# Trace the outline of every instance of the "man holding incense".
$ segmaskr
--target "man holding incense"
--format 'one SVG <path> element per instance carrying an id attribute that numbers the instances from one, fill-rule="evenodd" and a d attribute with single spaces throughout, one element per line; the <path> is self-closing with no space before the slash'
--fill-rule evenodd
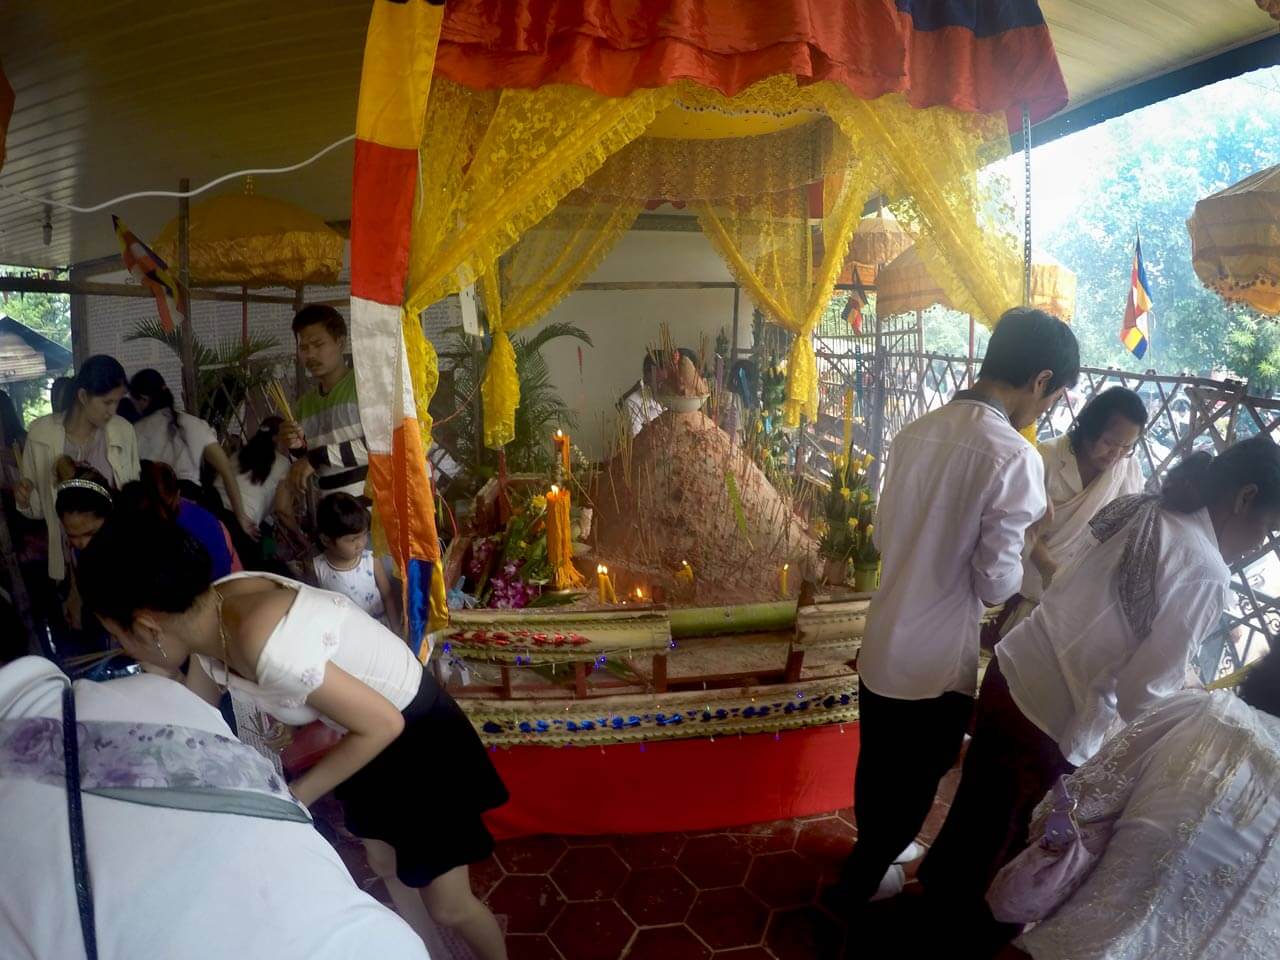
<path id="1" fill-rule="evenodd" d="M 890 449 L 874 535 L 882 556 L 882 584 L 870 607 L 858 663 L 860 678 L 860 745 L 854 795 L 858 842 L 844 868 L 839 892 L 851 908 L 897 893 L 904 884 L 902 861 L 931 809 L 940 778 L 956 763 L 973 708 L 977 682 L 980 622 L 984 607 L 999 604 L 1015 594 L 1022 579 L 1022 555 L 1027 532 L 1047 511 L 1042 461 L 1035 448 L 1018 432 L 1032 425 L 1078 377 L 1080 350 L 1069 327 L 1044 311 L 1016 307 L 1003 315 L 991 338 L 976 384 L 940 409 L 925 415 L 899 432 Z"/>

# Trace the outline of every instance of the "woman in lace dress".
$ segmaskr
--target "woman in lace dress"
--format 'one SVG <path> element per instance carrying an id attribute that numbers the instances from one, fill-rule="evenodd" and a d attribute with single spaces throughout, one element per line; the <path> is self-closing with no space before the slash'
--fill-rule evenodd
<path id="1" fill-rule="evenodd" d="M 1114 820 L 1113 832 L 1095 868 L 1076 893 L 1005 952 L 1004 957 L 1059 960 L 1271 960 L 1280 954 L 1280 713 L 1280 653 L 1270 654 L 1249 673 L 1237 698 L 1232 692 L 1187 691 L 1166 699 L 1116 737 L 1069 779 L 1081 821 Z M 1040 832 L 1050 804 L 1039 807 L 1032 835 Z"/>
<path id="2" fill-rule="evenodd" d="M 172 668 L 189 660 L 187 686 L 213 704 L 229 688 L 287 724 L 300 725 L 320 718 L 344 734 L 318 763 L 290 784 L 296 798 L 308 805 L 332 790 L 343 805 L 347 828 L 365 841 L 371 866 L 385 879 L 403 917 L 421 931 L 423 905 L 437 923 L 454 928 L 481 960 L 504 960 L 506 951 L 496 918 L 471 893 L 467 865 L 488 857 L 494 845 L 480 815 L 506 801 L 507 793 L 470 721 L 401 639 L 341 596 L 269 574 L 243 573 L 212 582 L 209 557 L 201 545 L 178 526 L 147 517 L 111 520 L 95 537 L 82 557 L 84 599 L 126 651 L 140 661 Z"/>

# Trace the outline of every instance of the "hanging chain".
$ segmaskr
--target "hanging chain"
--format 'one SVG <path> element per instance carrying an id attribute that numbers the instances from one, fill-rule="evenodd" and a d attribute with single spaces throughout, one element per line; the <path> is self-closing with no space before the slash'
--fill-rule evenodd
<path id="1" fill-rule="evenodd" d="M 1029 305 L 1031 296 L 1032 250 L 1031 221 L 1032 194 L 1031 169 L 1031 141 L 1030 116 L 1028 107 L 1025 103 L 1022 107 L 1022 132 L 1024 167 L 1024 230 L 1023 299 L 1024 305 Z"/>

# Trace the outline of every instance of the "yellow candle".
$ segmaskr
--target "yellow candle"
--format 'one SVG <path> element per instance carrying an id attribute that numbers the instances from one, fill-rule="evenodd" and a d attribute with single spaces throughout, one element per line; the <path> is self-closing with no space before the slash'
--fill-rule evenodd
<path id="1" fill-rule="evenodd" d="M 571 471 L 570 450 L 570 443 L 569 436 L 558 428 L 553 438 L 554 446 L 561 459 L 562 470 L 565 478 L 569 476 Z"/>
<path id="2" fill-rule="evenodd" d="M 691 586 L 694 581 L 693 569 L 687 560 L 683 560 L 680 568 L 676 574 L 676 579 Z"/>
<path id="3" fill-rule="evenodd" d="M 847 454 L 850 449 L 852 438 L 853 394 L 853 390 L 846 390 L 844 396 L 843 416 L 842 420 L 843 424 L 843 445 L 842 452 Z"/>
<path id="4" fill-rule="evenodd" d="M 779 583 L 781 595 L 785 598 L 789 596 L 789 563 L 784 563 L 780 571 Z"/>
<path id="5" fill-rule="evenodd" d="M 607 568 L 603 565 L 597 565 L 598 602 L 604 605 L 607 601 Z"/>

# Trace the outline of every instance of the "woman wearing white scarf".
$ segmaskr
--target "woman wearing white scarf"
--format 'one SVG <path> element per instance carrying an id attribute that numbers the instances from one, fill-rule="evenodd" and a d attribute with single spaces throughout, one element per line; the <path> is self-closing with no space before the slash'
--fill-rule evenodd
<path id="1" fill-rule="evenodd" d="M 1050 508 L 1044 521 L 1029 533 L 1024 554 L 1024 575 L 1019 598 L 1009 603 L 1012 612 L 1001 625 L 1000 634 L 1005 635 L 1033 609 L 1056 573 L 1073 563 L 1092 541 L 1089 522 L 1100 510 L 1119 497 L 1141 492 L 1145 483 L 1139 462 L 1133 455 L 1149 416 L 1142 400 L 1135 392 L 1122 387 L 1114 387 L 1094 396 L 1081 411 L 1069 433 L 1039 445 L 1038 449 L 1044 462 L 1046 493 Z"/>

